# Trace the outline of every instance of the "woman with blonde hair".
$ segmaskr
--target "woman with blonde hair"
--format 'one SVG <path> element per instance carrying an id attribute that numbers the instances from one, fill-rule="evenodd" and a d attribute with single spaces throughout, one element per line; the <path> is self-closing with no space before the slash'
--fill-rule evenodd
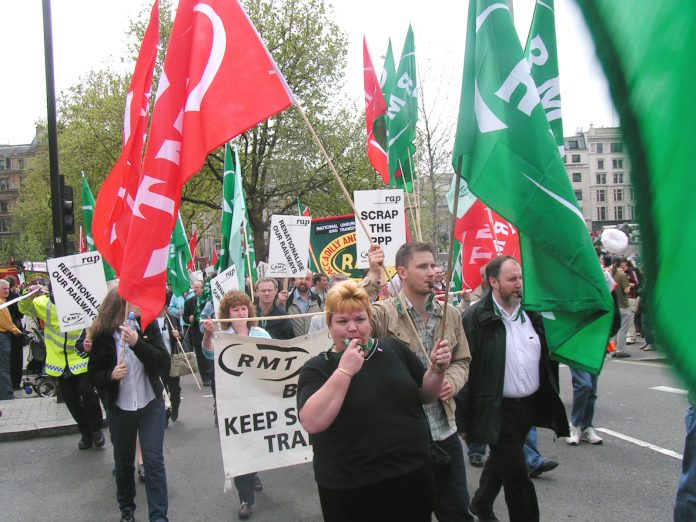
<path id="1" fill-rule="evenodd" d="M 256 318 L 256 308 L 248 295 L 238 290 L 227 291 L 220 303 L 219 310 L 219 319 L 233 319 L 229 322 L 222 323 L 221 330 L 238 335 L 270 339 L 272 337 L 262 328 L 256 326 L 257 321 L 249 321 L 248 318 Z M 254 491 L 259 491 L 263 488 L 256 472 L 244 475 L 234 477 L 234 483 L 239 495 L 240 505 L 238 515 L 240 519 L 246 519 L 251 516 L 255 498 Z M 215 322 L 209 319 L 202 323 L 204 335 L 201 347 L 205 357 L 210 360 L 214 359 L 213 338 L 216 329 Z M 215 395 L 215 379 L 213 374 L 212 387 Z"/>
<path id="2" fill-rule="evenodd" d="M 329 334 L 334 344 L 330 350 L 310 359 L 302 368 L 299 378 L 297 400 L 300 422 L 310 435 L 314 453 L 314 468 L 324 520 L 328 522 L 342 521 L 430 521 L 435 499 L 435 490 L 429 463 L 430 434 L 428 424 L 421 405 L 437 399 L 451 355 L 446 340 L 435 344 L 430 360 L 431 366 L 427 370 L 408 346 L 395 338 L 372 339 L 372 309 L 367 292 L 352 280 L 336 284 L 327 294 L 325 311 Z"/>
<path id="3" fill-rule="evenodd" d="M 135 499 L 134 463 L 136 452 L 136 436 L 140 439 L 145 470 L 145 483 L 150 521 L 167 521 L 168 500 L 166 474 L 163 451 L 165 420 L 165 408 L 162 394 L 163 385 L 159 375 L 169 373 L 170 357 L 163 344 L 157 322 L 152 322 L 142 331 L 124 326 L 126 303 L 117 293 L 117 288 L 112 288 L 107 294 L 90 329 L 92 345 L 88 369 L 94 385 L 99 389 L 106 408 L 114 455 L 117 496 L 122 522 L 134 521 Z M 133 309 L 138 321 L 139 309 Z"/>

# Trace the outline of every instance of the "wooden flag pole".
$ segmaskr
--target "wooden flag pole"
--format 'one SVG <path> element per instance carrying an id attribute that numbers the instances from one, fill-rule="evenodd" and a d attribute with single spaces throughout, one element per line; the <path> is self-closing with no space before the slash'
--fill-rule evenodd
<path id="1" fill-rule="evenodd" d="M 330 169 L 342 192 L 353 211 L 357 220 L 367 237 L 371 240 L 371 236 L 364 222 L 360 217 L 351 196 L 342 181 L 331 159 L 302 108 L 297 102 L 295 106 L 308 128 L 315 142 L 318 146 L 325 158 Z M 430 355 L 425 348 L 415 325 L 409 313 L 404 314 L 418 339 L 419 346 L 425 356 L 426 361 L 430 361 Z M 393 290 L 403 309 L 407 310 L 404 304 L 404 301 L 400 293 L 396 291 L 393 281 L 390 281 Z M 388 280 L 390 280 L 386 267 L 382 264 L 382 268 Z"/>
<path id="2" fill-rule="evenodd" d="M 421 225 L 420 208 L 420 196 L 419 183 L 416 182 L 421 178 L 415 178 L 412 160 L 410 155 L 408 156 L 411 175 L 412 184 L 414 188 L 414 193 L 416 204 L 415 208 L 416 214 L 417 226 L 419 237 L 421 242 L 423 241 L 423 237 Z"/>
<path id="3" fill-rule="evenodd" d="M 201 385 L 199 383 L 196 377 L 195 378 L 195 373 L 187 357 L 185 357 L 186 362 L 190 370 L 196 384 L 199 390 L 202 391 Z M 176 330 L 168 314 L 167 315 L 166 311 L 164 316 L 167 320 L 169 324 L 171 331 L 175 331 Z M 179 338 L 180 337 L 175 337 L 178 346 L 181 353 L 185 354 L 188 353 L 184 350 Z"/>
<path id="4" fill-rule="evenodd" d="M 457 217 L 461 176 L 456 173 L 454 174 L 457 176 L 455 184 L 455 197 L 453 207 L 453 212 L 450 233 L 450 242 L 448 252 L 448 274 L 444 297 L 444 310 L 442 323 L 441 325 L 440 338 L 444 337 L 446 322 L 448 301 L 453 272 L 452 267 L 453 255 Z"/>

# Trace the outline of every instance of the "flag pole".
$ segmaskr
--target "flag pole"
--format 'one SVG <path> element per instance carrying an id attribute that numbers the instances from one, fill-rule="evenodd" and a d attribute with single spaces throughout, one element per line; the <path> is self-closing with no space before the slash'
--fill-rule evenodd
<path id="1" fill-rule="evenodd" d="M 184 357 L 193 377 L 196 384 L 199 390 L 199 391 L 203 391 L 198 381 L 195 376 L 195 373 L 187 356 Z M 169 324 L 171 331 L 175 331 L 176 330 L 168 314 L 165 311 L 165 317 Z M 179 338 L 180 337 L 175 337 L 176 341 L 181 353 L 185 354 L 188 353 L 184 350 Z"/>
<path id="2" fill-rule="evenodd" d="M 492 217 L 492 213 L 489 207 L 486 207 L 487 212 L 489 220 L 489 225 L 491 228 L 491 232 L 493 236 L 496 254 L 495 256 L 500 255 L 501 251 L 497 236 L 497 232 L 495 230 L 495 225 L 494 221 Z"/>
<path id="3" fill-rule="evenodd" d="M 254 287 L 253 274 L 251 265 L 249 243 L 249 238 L 247 234 L 247 224 L 246 219 L 244 219 L 242 225 L 244 229 L 245 249 L 245 255 L 247 263 L 250 285 L 251 299 L 253 303 L 254 300 Z"/>
<path id="4" fill-rule="evenodd" d="M 456 225 L 458 209 L 460 185 L 461 181 L 461 177 L 457 172 L 457 176 L 455 184 L 455 197 L 453 205 L 452 222 L 450 232 L 450 238 L 447 261 L 448 271 L 447 284 L 445 288 L 444 301 L 444 309 L 440 335 L 440 339 L 444 338 L 446 324 L 448 300 L 450 291 L 450 287 L 453 275 L 452 265 Z M 462 265 L 462 274 L 463 272 L 463 263 Z"/>
<path id="5" fill-rule="evenodd" d="M 357 220 L 367 237 L 371 240 L 371 236 L 364 222 L 361 218 L 350 195 L 342 181 L 329 155 L 315 131 L 300 104 L 296 102 L 295 105 L 303 120 L 307 126 L 315 142 L 318 146 L 325 158 L 330 169 L 342 192 L 353 211 Z M 404 314 L 418 339 L 419 346 L 425 356 L 426 360 L 430 360 L 430 355 L 425 348 L 415 325 L 409 313 Z M 389 276 L 385 266 L 382 263 L 382 269 L 388 280 L 389 280 L 393 290 L 403 309 L 407 310 L 404 304 L 404 301 L 399 292 L 397 292 L 393 282 Z"/>
<path id="6" fill-rule="evenodd" d="M 405 196 L 407 203 L 407 209 L 411 216 L 411 220 L 413 224 L 414 229 L 416 238 L 418 241 L 422 241 L 419 230 L 415 215 L 414 210 L 413 204 L 411 200 L 410 193 L 408 192 L 407 185 L 405 179 L 403 175 L 403 168 L 400 159 L 399 161 L 399 168 L 402 174 L 402 178 L 404 181 L 404 189 Z"/>
<path id="7" fill-rule="evenodd" d="M 417 223 L 417 227 L 421 243 L 423 241 L 423 237 L 421 225 L 420 208 L 420 194 L 419 183 L 416 182 L 421 178 L 414 177 L 414 172 L 412 159 L 410 155 L 408 156 L 411 175 L 412 184 L 414 188 L 414 193 L 416 204 L 415 210 L 416 214 Z"/>

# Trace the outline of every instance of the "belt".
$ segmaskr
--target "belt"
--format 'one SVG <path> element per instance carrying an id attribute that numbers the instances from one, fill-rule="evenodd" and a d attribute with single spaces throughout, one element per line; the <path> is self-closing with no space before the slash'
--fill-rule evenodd
<path id="1" fill-rule="evenodd" d="M 530 400 L 533 399 L 534 395 L 530 395 L 530 396 L 515 398 L 517 397 L 503 397 L 503 401 L 518 402 L 525 402 Z"/>

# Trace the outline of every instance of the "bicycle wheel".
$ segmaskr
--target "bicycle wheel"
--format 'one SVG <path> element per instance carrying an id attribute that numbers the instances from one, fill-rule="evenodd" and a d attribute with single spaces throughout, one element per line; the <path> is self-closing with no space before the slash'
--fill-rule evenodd
<path id="1" fill-rule="evenodd" d="M 56 393 L 56 385 L 53 381 L 49 380 L 43 380 L 36 385 L 36 389 L 37 393 L 43 397 L 54 397 Z"/>

